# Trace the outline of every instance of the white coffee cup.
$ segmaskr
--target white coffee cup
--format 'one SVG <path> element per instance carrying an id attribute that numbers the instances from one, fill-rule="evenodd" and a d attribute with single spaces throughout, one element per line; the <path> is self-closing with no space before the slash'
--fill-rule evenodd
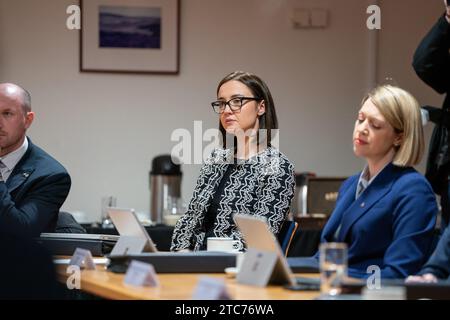
<path id="1" fill-rule="evenodd" d="M 234 247 L 234 245 L 238 245 L 239 241 L 240 240 L 234 240 L 233 238 L 219 237 L 208 237 L 207 240 L 207 251 L 229 252 L 229 253 L 233 252 L 237 252 L 237 251 Z"/>

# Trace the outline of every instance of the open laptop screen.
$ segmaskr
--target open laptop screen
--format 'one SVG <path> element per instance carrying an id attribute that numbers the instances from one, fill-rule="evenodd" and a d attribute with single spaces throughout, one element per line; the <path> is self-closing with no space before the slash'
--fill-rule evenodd
<path id="1" fill-rule="evenodd" d="M 276 254 L 277 259 L 271 278 L 271 282 L 276 283 L 295 285 L 295 280 L 277 240 L 268 227 L 268 225 L 265 219 L 261 217 L 257 217 L 248 215 L 236 214 L 234 219 L 239 229 L 243 234 L 248 250 L 252 249 L 258 251 L 272 252 Z M 243 274 L 244 271 L 240 270 L 238 277 L 238 281 L 245 283 L 249 283 L 247 278 L 254 278 L 255 274 Z M 247 256 L 241 269 L 245 268 Z"/>
<path id="2" fill-rule="evenodd" d="M 157 252 L 156 246 L 147 232 L 138 219 L 135 213 L 134 209 L 129 209 L 109 207 L 108 210 L 109 217 L 110 217 L 120 236 L 126 236 L 133 237 L 144 238 L 148 241 L 146 246 L 145 251 L 152 252 Z"/>

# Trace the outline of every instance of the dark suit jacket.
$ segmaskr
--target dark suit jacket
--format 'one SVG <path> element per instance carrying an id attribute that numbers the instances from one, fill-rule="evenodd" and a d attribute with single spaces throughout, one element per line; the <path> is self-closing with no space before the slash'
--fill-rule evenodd
<path id="1" fill-rule="evenodd" d="M 403 278 L 411 274 L 417 273 L 430 255 L 434 229 L 438 210 L 435 197 L 431 187 L 424 177 L 411 168 L 402 168 L 389 164 L 381 171 L 362 194 L 355 201 L 355 195 L 359 174 L 351 177 L 342 184 L 335 209 L 323 230 L 321 242 L 335 242 L 334 235 L 338 227 L 342 223 L 337 241 L 348 243 L 348 253 L 349 275 L 355 277 L 367 277 L 367 266 L 376 265 L 381 269 L 381 278 Z"/>
<path id="2" fill-rule="evenodd" d="M 419 77 L 432 88 L 441 94 L 450 92 L 450 59 L 448 51 L 450 47 L 450 26 L 443 14 L 421 42 L 415 52 L 413 60 L 413 67 Z M 450 107 L 450 97 L 447 97 L 443 108 L 446 109 Z"/>
<path id="3" fill-rule="evenodd" d="M 431 273 L 438 277 L 438 278 L 445 279 L 450 277 L 450 226 L 448 226 L 444 232 L 435 250 L 430 258 L 426 264 L 421 271 L 420 274 Z"/>
<path id="4" fill-rule="evenodd" d="M 0 233 L 0 250 L 2 253 L 2 261 L 0 264 L 1 283 L 0 288 L 0 300 L 19 299 L 36 299 L 40 300 L 45 299 L 60 299 L 65 298 L 64 292 L 58 284 L 56 274 L 51 255 L 44 248 L 25 236 L 6 236 Z"/>
<path id="5" fill-rule="evenodd" d="M 448 176 L 450 172 L 449 136 L 450 120 L 450 94 L 450 58 L 449 52 L 450 46 L 450 26 L 443 14 L 437 22 L 423 39 L 416 50 L 414 55 L 413 66 L 417 74 L 423 81 L 440 94 L 446 94 L 442 109 L 431 107 L 425 107 L 429 113 L 430 120 L 436 124 L 429 145 L 429 150 L 426 173 L 426 177 L 433 187 L 435 192 L 441 196 L 442 214 L 442 226 L 444 227 L 448 224 L 450 217 L 450 206 L 448 196 Z"/>
<path id="6" fill-rule="evenodd" d="M 71 184 L 70 176 L 61 164 L 44 151 L 35 145 L 28 139 L 29 145 L 27 151 L 15 167 L 10 176 L 6 182 L 0 182 L 0 232 L 7 234 L 11 234 L 29 236 L 36 236 L 43 232 L 53 231 L 56 224 L 59 210 L 66 198 L 69 192 Z"/>

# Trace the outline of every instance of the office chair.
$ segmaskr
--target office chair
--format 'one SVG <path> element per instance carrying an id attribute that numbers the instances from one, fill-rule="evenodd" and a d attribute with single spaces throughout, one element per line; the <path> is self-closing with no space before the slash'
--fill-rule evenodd
<path id="1" fill-rule="evenodd" d="M 70 213 L 64 211 L 60 211 L 58 215 L 57 224 L 56 222 L 55 232 L 58 233 L 86 233 L 86 231 L 74 218 Z"/>
<path id="2" fill-rule="evenodd" d="M 280 231 L 278 235 L 278 240 L 280 244 L 281 248 L 285 255 L 286 256 L 287 256 L 292 240 L 298 227 L 298 223 L 294 221 L 290 221 L 286 220 L 283 224 Z"/>
<path id="3" fill-rule="evenodd" d="M 303 199 L 306 209 L 306 213 L 310 214 L 313 213 L 318 213 L 325 214 L 328 218 L 333 211 L 335 207 L 339 189 L 340 189 L 341 185 L 347 178 L 345 177 L 308 177 L 306 185 L 306 192 L 304 192 L 303 196 L 307 196 Z"/>

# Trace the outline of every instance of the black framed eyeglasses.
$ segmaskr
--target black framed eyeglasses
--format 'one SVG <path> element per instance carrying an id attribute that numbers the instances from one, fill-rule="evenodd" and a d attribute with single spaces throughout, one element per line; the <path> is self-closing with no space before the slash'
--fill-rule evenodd
<path id="1" fill-rule="evenodd" d="M 259 101 L 263 100 L 263 99 L 255 97 L 235 97 L 227 101 L 218 100 L 211 103 L 211 105 L 213 109 L 216 113 L 221 114 L 223 113 L 227 105 L 229 106 L 232 111 L 240 111 L 243 105 L 245 100 L 250 101 Z"/>

